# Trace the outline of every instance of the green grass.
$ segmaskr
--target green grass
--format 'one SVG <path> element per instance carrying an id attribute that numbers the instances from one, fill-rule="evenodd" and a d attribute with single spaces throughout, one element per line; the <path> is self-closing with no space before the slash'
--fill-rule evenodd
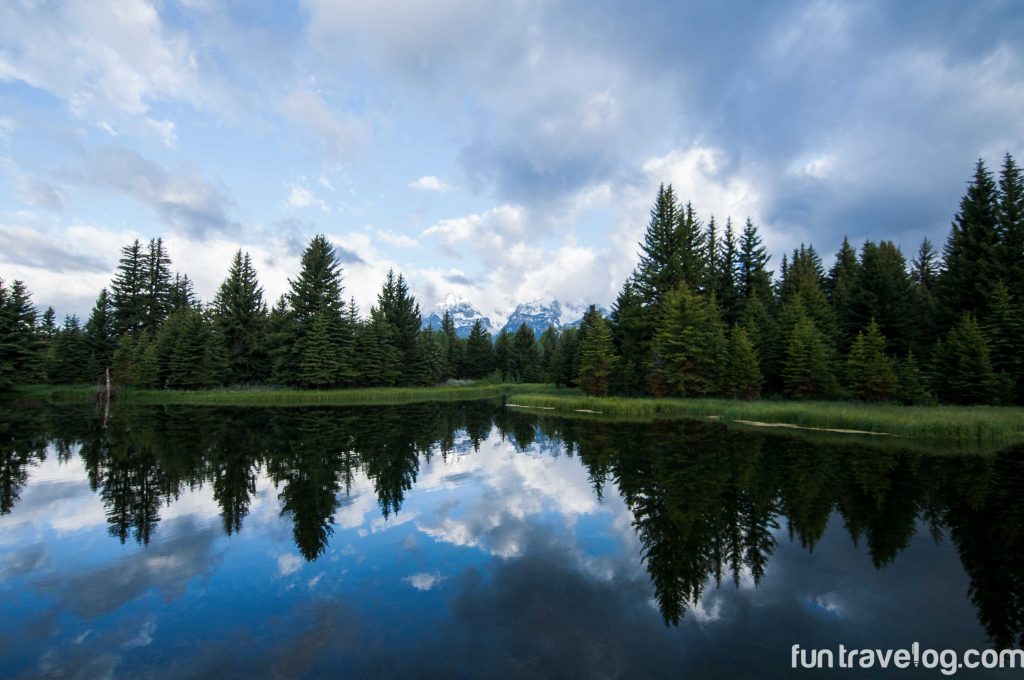
<path id="1" fill-rule="evenodd" d="M 1024 442 L 1024 408 L 975 406 L 971 407 L 940 406 L 918 407 L 837 402 L 738 401 L 721 399 L 675 399 L 588 397 L 580 395 L 524 393 L 514 392 L 509 398 L 509 405 L 553 409 L 552 413 L 574 413 L 581 410 L 598 411 L 604 418 L 640 420 L 675 418 L 701 418 L 716 417 L 731 423 L 742 420 L 769 423 L 784 423 L 806 428 L 841 429 L 895 435 L 904 438 L 974 445 L 1000 445 Z"/>
<path id="2" fill-rule="evenodd" d="M 138 404 L 183 404 L 239 406 L 377 405 L 446 400 L 450 401 L 483 399 L 500 397 L 514 391 L 521 394 L 559 393 L 552 385 L 538 384 L 476 384 L 452 386 L 394 388 L 367 388 L 324 390 L 302 390 L 264 387 L 211 389 L 190 391 L 178 390 L 143 390 L 123 388 L 116 393 L 114 402 Z M 43 385 L 18 388 L 8 394 L 7 398 L 70 402 L 93 401 L 96 392 L 93 386 L 52 386 Z"/>

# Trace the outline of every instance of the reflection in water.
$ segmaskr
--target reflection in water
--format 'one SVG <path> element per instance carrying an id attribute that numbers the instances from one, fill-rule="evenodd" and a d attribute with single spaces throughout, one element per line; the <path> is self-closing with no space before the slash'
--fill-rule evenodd
<path id="1" fill-rule="evenodd" d="M 307 562 L 321 558 L 331 540 L 335 518 L 359 472 L 371 481 L 383 518 L 398 514 L 424 463 L 477 449 L 494 431 L 517 447 L 580 458 L 598 500 L 613 486 L 628 506 L 659 611 L 667 624 L 678 625 L 711 581 L 762 584 L 782 530 L 807 551 L 814 551 L 834 516 L 839 518 L 854 545 L 863 546 L 877 570 L 888 567 L 906 549 L 923 521 L 937 541 L 948 532 L 970 579 L 969 596 L 992 642 L 1002 647 L 1024 643 L 1024 451 L 1017 447 L 992 456 L 937 456 L 812 441 L 697 422 L 638 424 L 544 418 L 489 402 L 421 404 L 384 408 L 229 409 L 173 406 L 118 410 L 105 428 L 89 410 L 70 408 L 7 410 L 0 416 L 0 430 L 9 433 L 0 443 L 0 511 L 6 515 L 15 509 L 32 467 L 51 454 L 65 460 L 77 448 L 93 491 L 102 499 L 110 535 L 148 545 L 160 529 L 161 513 L 186 490 L 210 485 L 228 536 L 243 531 L 260 475 L 265 473 L 276 487 L 282 514 L 290 518 L 294 543 Z"/>

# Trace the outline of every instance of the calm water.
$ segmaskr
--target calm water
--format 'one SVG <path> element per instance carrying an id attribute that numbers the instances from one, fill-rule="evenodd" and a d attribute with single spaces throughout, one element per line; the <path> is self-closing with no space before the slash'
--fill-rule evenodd
<path id="1" fill-rule="evenodd" d="M 765 677 L 790 674 L 791 644 L 808 648 L 921 646 L 960 649 L 1019 644 L 1024 622 L 1024 450 L 960 458 L 874 450 L 695 423 L 623 424 L 543 418 L 490 402 L 376 408 L 117 408 L 105 427 L 92 407 L 6 409 L 0 415 L 0 670 L 4 677 L 314 677 L 361 676 L 522 677 Z"/>

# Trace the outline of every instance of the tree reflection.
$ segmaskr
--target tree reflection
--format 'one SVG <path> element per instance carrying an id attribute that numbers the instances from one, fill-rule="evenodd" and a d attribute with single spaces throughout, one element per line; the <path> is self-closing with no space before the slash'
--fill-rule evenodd
<path id="1" fill-rule="evenodd" d="M 785 535 L 813 552 L 833 517 L 838 518 L 854 543 L 862 545 L 872 564 L 881 570 L 898 559 L 922 524 L 938 540 L 950 535 L 970 579 L 969 596 L 993 642 L 999 645 L 1024 644 L 1024 447 L 989 456 L 935 456 L 894 449 L 867 448 L 835 440 L 817 441 L 702 422 L 614 423 L 599 419 L 557 419 L 481 401 L 364 408 L 240 409 L 177 406 L 116 409 L 106 427 L 91 409 L 24 409 L 0 414 L 0 514 L 8 514 L 17 503 L 33 466 L 45 460 L 49 449 L 64 461 L 77 449 L 93 489 L 103 501 L 110 534 L 147 545 L 158 530 L 161 509 L 186 490 L 210 484 L 227 535 L 241 531 L 256 493 L 260 471 L 275 485 L 282 514 L 291 519 L 294 543 L 308 561 L 323 555 L 334 531 L 334 517 L 359 474 L 370 481 L 384 518 L 400 513 L 425 461 L 478 450 L 494 429 L 517 449 L 578 457 L 599 501 L 615 488 L 628 506 L 660 613 L 668 625 L 678 625 L 709 588 L 727 582 L 761 584 L 779 540 Z"/>

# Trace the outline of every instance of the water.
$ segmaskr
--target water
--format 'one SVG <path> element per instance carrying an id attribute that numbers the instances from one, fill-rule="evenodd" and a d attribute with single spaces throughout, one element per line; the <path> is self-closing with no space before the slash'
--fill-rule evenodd
<path id="1" fill-rule="evenodd" d="M 991 456 L 936 456 L 732 429 L 713 423 L 624 424 L 548 418 L 485 401 L 379 408 L 300 408 L 116 407 L 106 427 L 92 406 L 5 409 L 1 416 L 0 484 L 0 675 L 7 677 L 519 677 L 767 677 L 791 675 L 791 648 L 899 648 L 917 641 L 924 647 L 962 649 L 1019 644 L 1024 624 L 1024 452 L 1010 450 Z M 877 668 L 843 675 L 878 677 Z"/>

